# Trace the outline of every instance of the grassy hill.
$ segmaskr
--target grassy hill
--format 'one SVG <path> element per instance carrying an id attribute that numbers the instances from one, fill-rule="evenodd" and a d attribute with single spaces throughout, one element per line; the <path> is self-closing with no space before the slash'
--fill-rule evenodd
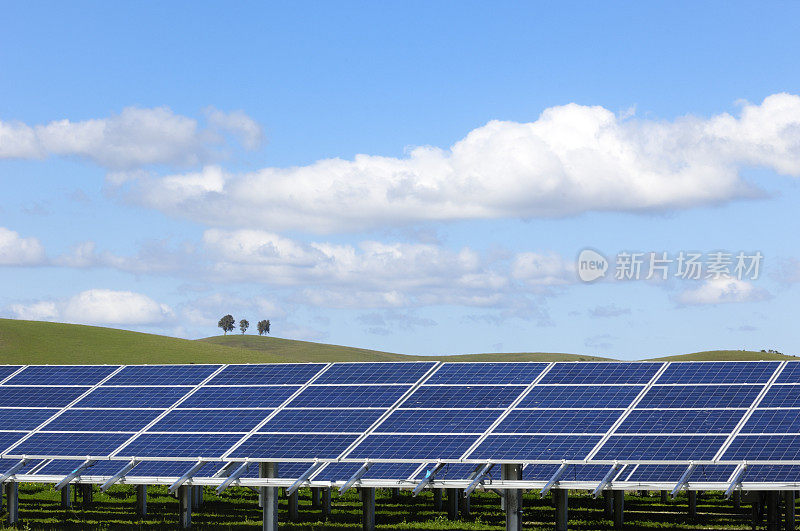
<path id="1" fill-rule="evenodd" d="M 191 340 L 99 327 L 45 322 L 0 319 L 0 364 L 118 364 L 173 363 L 258 363 L 291 362 L 442 360 L 451 361 L 586 361 L 611 359 L 590 356 L 558 353 L 504 353 L 428 356 L 414 356 L 350 347 L 269 337 L 236 334 Z M 742 360 L 795 358 L 791 356 L 758 352 L 721 350 L 655 358 L 653 360 Z"/>

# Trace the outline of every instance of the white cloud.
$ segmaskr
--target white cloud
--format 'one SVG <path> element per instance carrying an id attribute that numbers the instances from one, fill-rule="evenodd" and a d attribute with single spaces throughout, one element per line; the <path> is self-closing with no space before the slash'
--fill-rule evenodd
<path id="1" fill-rule="evenodd" d="M 32 237 L 23 238 L 16 232 L 0 226 L 0 266 L 25 266 L 42 264 L 46 260 L 44 248 L 37 238 Z"/>
<path id="2" fill-rule="evenodd" d="M 684 117 L 670 122 L 620 117 L 602 107 L 571 104 L 546 109 L 534 123 L 493 121 L 471 132 L 448 149 L 416 147 L 404 158 L 358 155 L 352 160 L 328 159 L 303 167 L 269 168 L 236 176 L 211 167 L 197 173 L 142 180 L 129 192 L 134 200 L 177 216 L 187 217 L 208 225 L 259 228 L 272 231 L 294 229 L 324 233 L 430 221 L 501 218 L 535 218 L 569 216 L 591 211 L 621 211 L 634 212 L 686 208 L 757 196 L 759 192 L 739 177 L 740 168 L 760 165 L 788 175 L 800 176 L 800 97 L 788 94 L 769 95 L 760 105 L 744 104 L 738 117 L 725 113 L 710 118 Z"/>
<path id="3" fill-rule="evenodd" d="M 560 255 L 554 253 L 542 254 L 530 252 L 517 254 L 513 262 L 511 272 L 514 278 L 521 280 L 531 285 L 550 286 L 569 284 L 577 282 L 575 263 L 564 260 Z"/>
<path id="4" fill-rule="evenodd" d="M 753 302 L 769 298 L 769 294 L 765 290 L 758 288 L 749 282 L 732 278 L 707 279 L 701 286 L 694 289 L 685 290 L 676 297 L 677 303 L 685 305 L 703 305 L 727 303 Z"/>
<path id="5" fill-rule="evenodd" d="M 17 318 L 24 319 L 58 321 L 86 324 L 113 325 L 162 325 L 174 317 L 172 309 L 167 305 L 158 303 L 145 295 L 128 291 L 116 291 L 104 289 L 92 289 L 80 293 L 66 300 L 40 301 L 29 304 L 13 304 L 9 309 Z"/>
<path id="6" fill-rule="evenodd" d="M 219 154 L 215 150 L 226 143 L 219 133 L 232 132 L 247 149 L 254 149 L 260 144 L 261 128 L 242 112 L 225 113 L 215 109 L 208 110 L 208 127 L 202 127 L 195 119 L 176 114 L 167 107 L 147 108 L 127 107 L 120 113 L 103 118 L 80 121 L 60 120 L 43 125 L 31 126 L 21 122 L 0 122 L 0 159 L 7 158 L 35 159 L 50 156 L 74 156 L 88 159 L 106 168 L 123 170 L 158 164 L 192 165 L 206 162 Z M 116 173 L 112 180 L 119 180 L 120 173 Z"/>

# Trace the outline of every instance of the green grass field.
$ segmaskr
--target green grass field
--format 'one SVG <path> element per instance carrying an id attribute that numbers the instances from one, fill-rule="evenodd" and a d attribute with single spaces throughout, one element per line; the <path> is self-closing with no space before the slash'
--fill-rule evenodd
<path id="1" fill-rule="evenodd" d="M 148 492 L 148 515 L 140 520 L 135 513 L 135 492 L 133 487 L 115 486 L 102 495 L 95 488 L 94 503 L 86 509 L 79 503 L 66 510 L 60 507 L 60 495 L 50 485 L 24 484 L 20 486 L 20 528 L 72 530 L 129 529 L 166 530 L 178 528 L 178 502 L 166 493 L 166 487 L 149 487 Z M 414 499 L 408 491 L 402 491 L 399 498 L 393 499 L 389 490 L 377 490 L 376 519 L 378 529 L 449 530 L 505 530 L 505 522 L 498 496 L 492 493 L 477 492 L 472 496 L 470 514 L 453 521 L 448 520 L 444 512 L 434 510 L 431 491 L 427 491 Z M 750 506 L 743 505 L 738 511 L 718 493 L 708 492 L 699 497 L 697 518 L 689 519 L 685 494 L 662 505 L 656 492 L 646 498 L 634 493 L 627 493 L 625 504 L 626 529 L 655 529 L 688 530 L 692 529 L 729 530 L 750 528 Z M 193 513 L 193 529 L 242 530 L 261 528 L 261 514 L 255 493 L 246 488 L 231 488 L 218 497 L 211 488 L 206 488 L 204 493 L 205 505 Z M 340 497 L 333 492 L 331 518 L 323 520 L 319 509 L 312 508 L 309 489 L 301 489 L 299 500 L 299 521 L 288 522 L 286 497 L 280 498 L 279 517 L 281 529 L 292 529 L 316 531 L 361 529 L 361 507 L 357 493 L 351 491 Z M 611 528 L 612 522 L 604 517 L 602 499 L 595 500 L 584 493 L 571 490 L 569 504 L 570 530 L 594 530 Z M 524 498 L 524 529 L 545 531 L 553 528 L 555 512 L 548 499 L 541 499 L 537 494 L 527 493 Z"/>
<path id="2" fill-rule="evenodd" d="M 100 327 L 33 321 L 0 319 L 0 364 L 125 364 L 188 363 L 242 363 L 435 360 L 458 361 L 587 361 L 612 359 L 608 358 L 562 353 L 530 352 L 427 356 L 406 355 L 358 348 L 263 336 L 234 334 L 191 340 Z M 720 350 L 651 358 L 657 360 L 734 360 L 787 359 L 795 356 L 747 351 Z"/>

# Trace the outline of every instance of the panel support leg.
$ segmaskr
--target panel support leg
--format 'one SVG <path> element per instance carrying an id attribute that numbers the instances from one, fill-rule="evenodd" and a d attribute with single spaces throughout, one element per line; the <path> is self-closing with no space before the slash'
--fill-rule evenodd
<path id="1" fill-rule="evenodd" d="M 660 501 L 663 505 L 664 504 L 668 503 L 668 491 L 666 490 L 661 490 L 660 493 Z"/>
<path id="2" fill-rule="evenodd" d="M 604 507 L 604 517 L 609 520 L 613 519 L 614 511 L 614 502 L 613 491 L 606 490 L 603 491 Z"/>
<path id="3" fill-rule="evenodd" d="M 461 506 L 460 510 L 462 518 L 469 518 L 471 511 L 471 496 L 464 496 L 464 489 L 459 489 L 459 498 Z"/>
<path id="4" fill-rule="evenodd" d="M 320 487 L 311 487 L 311 508 L 316 509 L 320 508 Z"/>
<path id="5" fill-rule="evenodd" d="M 331 493 L 332 489 L 328 487 L 322 489 L 322 498 L 321 502 L 323 519 L 328 519 L 331 515 L 332 510 Z"/>
<path id="6" fill-rule="evenodd" d="M 767 531 L 779 531 L 780 523 L 779 494 L 777 491 L 769 491 L 767 494 Z"/>
<path id="7" fill-rule="evenodd" d="M 435 488 L 433 491 L 433 503 L 435 511 L 442 511 L 443 506 L 442 499 L 442 493 L 443 489 L 439 488 Z"/>
<path id="8" fill-rule="evenodd" d="M 18 507 L 19 506 L 18 499 L 18 483 L 14 482 L 9 482 L 4 485 L 6 496 L 6 502 L 8 514 L 7 520 L 9 525 L 13 525 L 17 524 L 19 520 Z"/>
<path id="9" fill-rule="evenodd" d="M 262 526 L 264 531 L 277 531 L 278 525 L 278 492 L 276 487 L 261 487 L 263 503 L 262 512 Z M 276 463 L 260 463 L 259 468 L 259 476 L 262 478 L 276 478 L 278 472 Z"/>
<path id="10" fill-rule="evenodd" d="M 137 494 L 136 507 L 137 511 L 137 515 L 141 517 L 146 516 L 147 512 L 147 485 L 137 485 L 136 490 Z"/>
<path id="11" fill-rule="evenodd" d="M 362 510 L 362 529 L 365 531 L 375 531 L 375 487 L 362 487 L 361 492 L 363 509 Z"/>
<path id="12" fill-rule="evenodd" d="M 84 509 L 90 508 L 93 502 L 93 493 L 94 489 L 92 484 L 85 484 L 81 485 L 82 499 L 82 505 Z"/>
<path id="13" fill-rule="evenodd" d="M 393 502 L 398 502 L 400 497 L 400 489 L 398 488 L 392 488 L 391 491 L 391 498 Z"/>
<path id="14" fill-rule="evenodd" d="M 521 512 L 522 506 L 522 491 L 518 489 L 505 489 L 506 531 L 521 531 L 522 527 L 522 516 Z M 521 479 L 522 473 L 522 466 L 515 464 L 502 464 L 501 475 L 502 479 L 511 480 L 517 480 Z"/>
<path id="15" fill-rule="evenodd" d="M 191 527 L 193 488 L 185 485 L 178 488 L 179 503 L 179 513 L 180 527 L 186 529 Z"/>
<path id="16" fill-rule="evenodd" d="M 732 495 L 732 500 L 734 509 L 736 510 L 740 510 L 741 506 L 741 491 L 739 490 L 735 490 Z"/>
<path id="17" fill-rule="evenodd" d="M 785 531 L 795 531 L 796 528 L 795 523 L 795 491 L 785 491 L 784 494 L 785 521 L 785 525 L 784 527 Z"/>
<path id="18" fill-rule="evenodd" d="M 568 490 L 564 489 L 552 489 L 555 506 L 555 531 L 567 531 L 568 523 Z"/>
<path id="19" fill-rule="evenodd" d="M 299 521 L 298 500 L 298 492 L 296 489 L 292 494 L 288 496 L 288 517 L 290 521 L 295 522 Z"/>
<path id="20" fill-rule="evenodd" d="M 691 491 L 687 491 L 688 499 L 688 515 L 690 519 L 695 519 L 697 516 L 697 491 L 689 490 Z"/>
<path id="21" fill-rule="evenodd" d="M 621 529 L 624 525 L 624 496 L 625 492 L 622 490 L 613 490 L 613 512 L 614 528 Z"/>
<path id="22" fill-rule="evenodd" d="M 458 509 L 459 505 L 458 494 L 458 489 L 448 488 L 447 491 L 447 504 L 448 520 L 458 520 Z"/>
<path id="23" fill-rule="evenodd" d="M 71 485 L 68 484 L 61 489 L 61 509 L 67 509 L 71 507 Z"/>

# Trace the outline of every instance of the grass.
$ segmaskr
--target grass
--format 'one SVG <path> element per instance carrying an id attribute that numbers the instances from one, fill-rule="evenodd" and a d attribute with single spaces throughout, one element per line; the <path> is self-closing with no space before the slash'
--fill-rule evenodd
<path id="1" fill-rule="evenodd" d="M 77 504 L 66 510 L 60 507 L 60 496 L 51 485 L 23 484 L 20 488 L 20 529 L 94 530 L 111 529 L 167 530 L 178 527 L 178 502 L 166 493 L 166 487 L 148 487 L 148 515 L 140 520 L 135 513 L 135 490 L 129 486 L 114 486 L 104 495 L 95 490 L 94 503 L 86 509 Z M 401 491 L 399 498 L 393 498 L 388 490 L 377 490 L 377 529 L 418 530 L 505 530 L 504 514 L 500 508 L 499 498 L 493 493 L 476 492 L 471 499 L 471 513 L 454 521 L 448 520 L 443 512 L 434 510 L 431 491 L 427 491 L 414 499 L 408 491 Z M 625 509 L 626 529 L 661 529 L 682 530 L 697 529 L 750 529 L 750 507 L 745 505 L 738 511 L 718 493 L 708 492 L 698 498 L 698 515 L 695 520 L 688 517 L 685 495 L 662 505 L 657 495 L 644 497 L 632 492 L 626 495 Z M 203 506 L 193 514 L 193 529 L 240 530 L 261 528 L 261 516 L 256 494 L 248 489 L 234 487 L 217 496 L 210 487 L 205 489 Z M 300 489 L 298 522 L 288 522 L 286 497 L 281 497 L 279 511 L 281 529 L 323 531 L 361 528 L 361 505 L 355 492 L 351 491 L 341 497 L 333 493 L 332 514 L 329 519 L 323 521 L 319 509 L 312 508 L 309 489 Z M 603 517 L 603 499 L 595 500 L 581 492 L 571 490 L 569 504 L 570 530 L 592 530 L 610 528 L 612 523 Z M 540 499 L 536 494 L 526 493 L 524 503 L 524 529 L 529 530 L 552 530 L 555 512 L 548 499 Z"/>

